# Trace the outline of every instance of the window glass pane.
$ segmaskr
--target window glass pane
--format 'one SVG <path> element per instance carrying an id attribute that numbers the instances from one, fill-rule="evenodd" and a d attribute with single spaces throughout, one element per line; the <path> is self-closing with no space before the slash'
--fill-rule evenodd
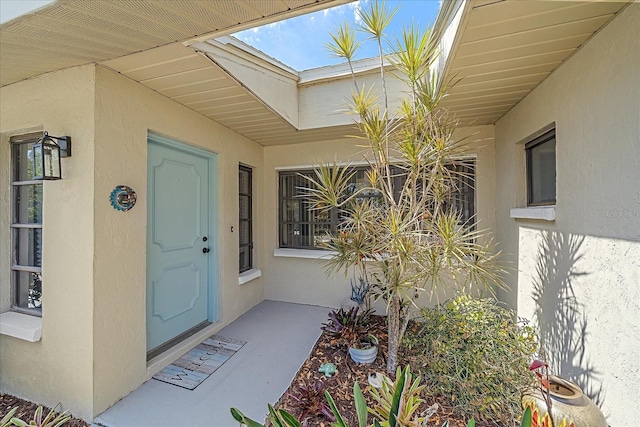
<path id="1" fill-rule="evenodd" d="M 41 256 L 42 234 L 42 229 L 38 228 L 20 228 L 14 229 L 15 243 L 15 260 L 18 265 L 23 266 L 28 266 L 41 267 Z"/>
<path id="2" fill-rule="evenodd" d="M 310 219 L 310 212 L 308 208 L 306 203 L 301 199 L 297 200 L 292 200 L 288 199 L 283 201 L 281 214 L 283 215 L 282 220 L 285 222 L 308 222 Z"/>
<path id="3" fill-rule="evenodd" d="M 251 215 L 251 210 L 250 212 L 251 204 L 251 199 L 249 196 L 241 195 L 239 197 L 239 219 L 242 220 L 246 220 L 250 219 Z"/>
<path id="4" fill-rule="evenodd" d="M 251 248 L 246 246 L 240 247 L 239 258 L 239 267 L 240 273 L 250 270 L 252 268 L 251 261 Z"/>
<path id="5" fill-rule="evenodd" d="M 14 271 L 15 297 L 15 303 L 17 307 L 28 309 L 38 309 L 42 307 L 42 288 L 41 273 L 37 273 L 20 271 Z"/>
<path id="6" fill-rule="evenodd" d="M 328 224 L 324 224 L 320 225 L 313 225 L 313 246 L 318 247 L 324 247 L 327 242 L 328 244 L 330 240 L 331 226 Z"/>
<path id="7" fill-rule="evenodd" d="M 34 174 L 33 169 L 31 143 L 16 143 L 12 145 L 14 174 L 13 181 L 27 181 L 33 179 Z"/>
<path id="8" fill-rule="evenodd" d="M 239 194 L 251 194 L 251 172 L 241 167 L 239 171 Z"/>
<path id="9" fill-rule="evenodd" d="M 251 243 L 251 224 L 249 221 L 239 222 L 239 241 L 240 245 L 246 245 Z"/>
<path id="10" fill-rule="evenodd" d="M 31 185 L 18 185 L 14 186 L 15 195 L 14 208 L 14 222 L 21 224 L 35 223 L 42 224 L 42 184 L 33 184 Z"/>
<path id="11" fill-rule="evenodd" d="M 310 236 L 309 234 L 310 228 L 308 224 L 281 224 L 280 241 L 280 247 L 287 247 L 302 248 L 310 246 Z"/>
<path id="12" fill-rule="evenodd" d="M 530 203 L 536 204 L 541 203 L 551 203 L 555 202 L 556 196 L 556 156 L 555 152 L 556 144 L 555 138 L 552 139 L 528 149 L 530 172 L 529 170 L 530 199 Z"/>
<path id="13" fill-rule="evenodd" d="M 287 198 L 294 198 L 300 195 L 305 193 L 305 189 L 309 187 L 309 181 L 300 174 L 301 173 L 294 172 L 290 173 L 283 173 L 281 176 L 281 185 L 282 197 Z M 304 175 L 310 176 L 310 174 L 305 172 Z"/>
<path id="14" fill-rule="evenodd" d="M 459 164 L 451 168 L 453 173 L 452 177 L 456 180 L 455 185 L 455 191 L 451 196 L 451 208 L 460 214 L 462 224 L 469 223 L 475 213 L 474 199 L 475 195 L 474 186 L 474 178 L 475 164 L 472 160 L 463 164 Z"/>
<path id="15" fill-rule="evenodd" d="M 327 210 L 314 210 L 312 211 L 308 211 L 311 216 L 311 220 L 314 222 L 327 222 L 327 223 L 331 221 L 331 211 Z"/>

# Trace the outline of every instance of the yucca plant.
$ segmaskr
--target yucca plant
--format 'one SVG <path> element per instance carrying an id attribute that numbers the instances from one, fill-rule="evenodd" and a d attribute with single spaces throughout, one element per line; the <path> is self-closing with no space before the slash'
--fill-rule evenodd
<path id="1" fill-rule="evenodd" d="M 362 133 L 367 153 L 366 185 L 355 190 L 349 183 L 355 172 L 348 166 L 325 164 L 318 166 L 309 180 L 308 196 L 311 209 L 320 210 L 338 209 L 343 219 L 336 233 L 330 235 L 326 247 L 334 253 L 326 265 L 330 275 L 342 270 L 347 276 L 354 271 L 371 285 L 376 297 L 385 301 L 388 318 L 388 347 L 387 372 L 392 375 L 397 368 L 399 346 L 417 296 L 424 291 L 434 292 L 443 287 L 470 288 L 479 287 L 491 290 L 493 286 L 504 286 L 500 276 L 501 271 L 489 239 L 472 220 L 464 221 L 452 202 L 452 196 L 465 174 L 455 169 L 465 151 L 465 141 L 454 137 L 455 120 L 438 106 L 445 92 L 436 76 L 429 74 L 429 68 L 437 56 L 437 41 L 426 32 L 421 33 L 413 26 L 405 30 L 392 46 L 394 53 L 385 56 L 382 50 L 385 29 L 393 15 L 382 3 L 372 2 L 368 9 L 360 11 L 362 28 L 379 46 L 382 96 L 378 96 L 378 89 L 358 84 L 355 77 L 350 109 L 357 117 L 356 123 Z M 406 97 L 397 110 L 390 111 L 386 94 L 386 65 L 395 64 L 395 72 L 407 85 Z M 353 31 L 345 26 L 332 36 L 331 52 L 346 59 L 350 66 L 358 48 Z"/>

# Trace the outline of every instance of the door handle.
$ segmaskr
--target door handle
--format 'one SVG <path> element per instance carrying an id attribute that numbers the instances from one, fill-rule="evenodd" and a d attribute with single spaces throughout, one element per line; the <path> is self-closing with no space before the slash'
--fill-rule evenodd
<path id="1" fill-rule="evenodd" d="M 205 253 L 205 254 L 210 252 L 210 249 L 206 247 L 202 249 L 202 252 Z"/>

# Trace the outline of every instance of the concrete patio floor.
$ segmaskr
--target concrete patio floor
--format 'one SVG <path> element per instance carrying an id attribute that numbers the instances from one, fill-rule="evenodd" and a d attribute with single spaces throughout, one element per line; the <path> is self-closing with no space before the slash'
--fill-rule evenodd
<path id="1" fill-rule="evenodd" d="M 321 325 L 326 319 L 330 308 L 271 301 L 263 301 L 232 323 L 217 333 L 222 336 L 248 341 L 240 350 L 194 390 L 189 390 L 153 379 L 148 380 L 143 385 L 96 418 L 93 425 L 103 427 L 183 427 L 234 427 L 238 425 L 230 415 L 229 408 L 236 407 L 255 420 L 263 423 L 267 410 L 267 403 L 274 403 L 280 398 L 307 357 L 321 333 Z"/>

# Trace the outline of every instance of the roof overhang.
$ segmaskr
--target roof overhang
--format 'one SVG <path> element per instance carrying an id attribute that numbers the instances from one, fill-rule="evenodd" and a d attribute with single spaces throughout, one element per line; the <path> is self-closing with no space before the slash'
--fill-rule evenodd
<path id="1" fill-rule="evenodd" d="M 602 2 L 582 1 L 452 0 L 447 7 L 442 8 L 436 24 L 436 33 L 441 39 L 442 56 L 438 65 L 444 82 L 454 83 L 441 105 L 456 114 L 462 126 L 494 124 L 617 15 L 629 2 L 606 1 Z"/>
<path id="2" fill-rule="evenodd" d="M 171 1 L 143 0 L 115 1 L 59 0 L 43 8 L 0 25 L 0 85 L 4 86 L 49 72 L 87 63 L 97 63 L 162 46 L 195 38 L 208 39 L 353 1 L 349 0 L 191 0 Z"/>
<path id="3" fill-rule="evenodd" d="M 103 62 L 101 64 L 244 136 L 264 146 L 338 139 L 358 133 L 350 116 L 340 114 L 343 119 L 328 125 L 314 125 L 305 127 L 299 118 L 299 105 L 301 81 L 301 74 L 307 84 L 314 82 L 307 74 L 299 73 L 232 37 L 225 36 L 203 42 L 196 40 L 168 45 Z M 315 81 L 351 78 L 342 74 L 342 67 L 336 67 L 332 74 L 330 69 L 315 76 Z M 358 72 L 366 73 L 371 67 L 361 66 Z M 337 104 L 343 98 L 343 94 L 336 94 Z"/>

